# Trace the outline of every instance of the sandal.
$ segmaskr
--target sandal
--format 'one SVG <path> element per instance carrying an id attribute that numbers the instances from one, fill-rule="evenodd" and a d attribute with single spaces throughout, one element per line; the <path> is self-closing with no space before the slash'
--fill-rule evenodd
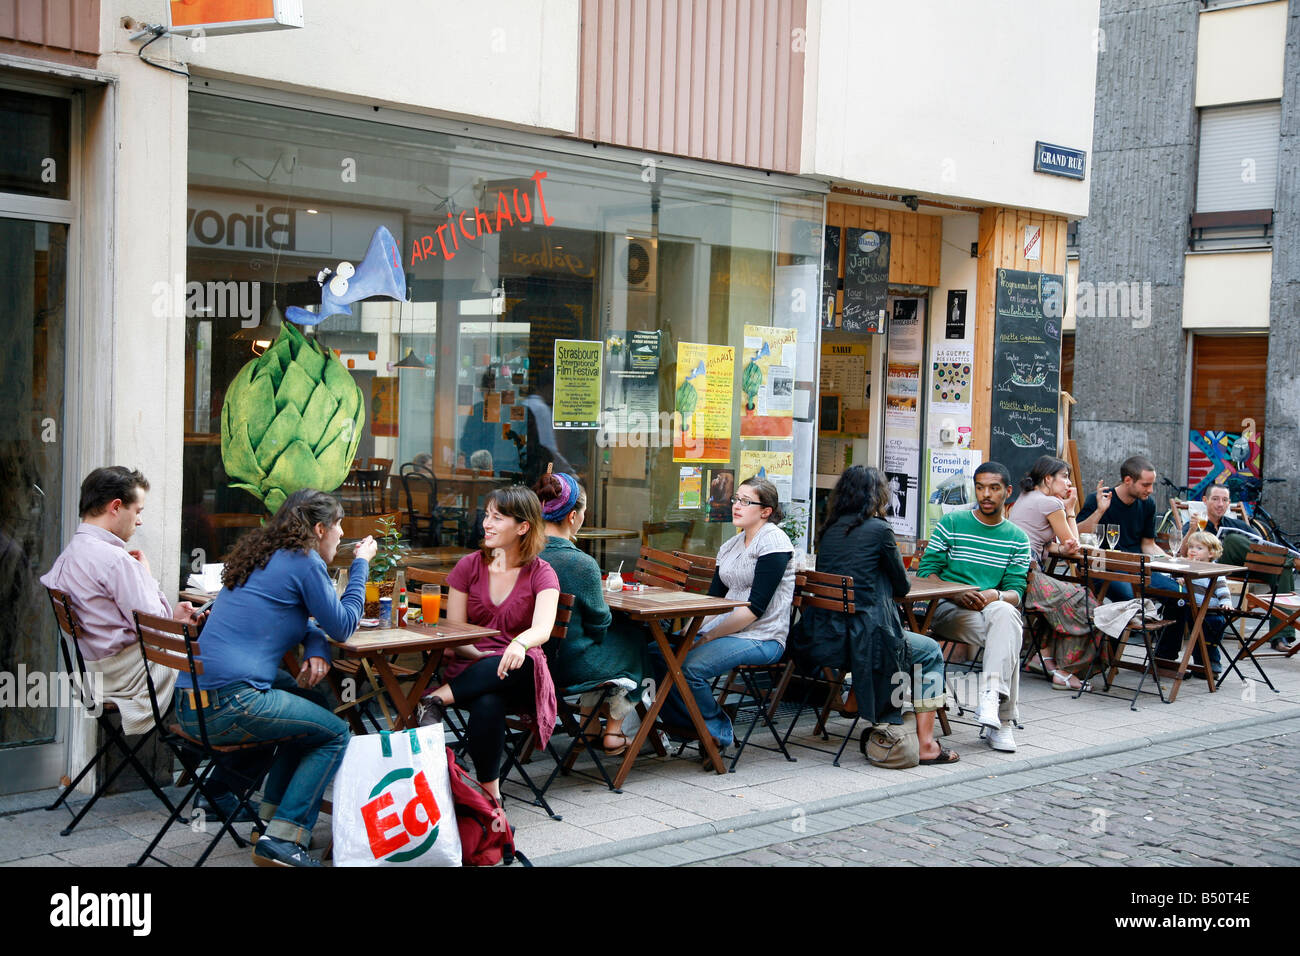
<path id="1" fill-rule="evenodd" d="M 1058 669 L 1051 672 L 1051 685 L 1053 690 L 1067 691 L 1076 693 L 1081 692 L 1090 692 L 1092 688 L 1090 682 L 1080 682 L 1078 678 Z"/>
<path id="2" fill-rule="evenodd" d="M 959 762 L 961 756 L 954 751 L 945 748 L 940 743 L 940 752 L 936 757 L 929 759 L 922 759 L 918 762 L 921 765 L 946 764 Z"/>
<path id="3" fill-rule="evenodd" d="M 613 757 L 622 755 L 626 752 L 630 744 L 630 738 L 623 733 L 619 732 L 608 732 L 604 734 L 604 738 L 618 738 L 622 741 L 621 745 L 611 748 L 605 745 L 602 739 L 602 751 L 605 756 Z"/>

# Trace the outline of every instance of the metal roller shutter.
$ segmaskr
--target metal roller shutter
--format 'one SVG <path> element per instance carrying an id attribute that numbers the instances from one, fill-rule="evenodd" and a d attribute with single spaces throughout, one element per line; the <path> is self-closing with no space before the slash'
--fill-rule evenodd
<path id="1" fill-rule="evenodd" d="M 1202 110 L 1197 189 L 1196 211 L 1202 213 L 1274 208 L 1280 123 L 1280 103 L 1269 103 Z"/>

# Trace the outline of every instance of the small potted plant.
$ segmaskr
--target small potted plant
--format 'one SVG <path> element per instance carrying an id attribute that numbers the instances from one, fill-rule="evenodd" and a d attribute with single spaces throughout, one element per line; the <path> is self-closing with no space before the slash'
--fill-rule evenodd
<path id="1" fill-rule="evenodd" d="M 376 535 L 377 551 L 369 566 L 364 615 L 371 618 L 379 616 L 379 598 L 393 596 L 396 572 L 408 547 L 403 541 L 394 517 L 387 516 L 379 520 Z"/>

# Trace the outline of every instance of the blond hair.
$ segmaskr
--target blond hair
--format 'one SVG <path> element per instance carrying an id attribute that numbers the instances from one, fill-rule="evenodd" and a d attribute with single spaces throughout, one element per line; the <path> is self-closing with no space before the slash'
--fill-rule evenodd
<path id="1" fill-rule="evenodd" d="M 1210 553 L 1212 560 L 1216 561 L 1223 555 L 1223 546 L 1217 536 L 1207 531 L 1194 531 L 1186 537 L 1186 544 L 1189 548 L 1193 544 L 1197 544 L 1203 547 Z"/>

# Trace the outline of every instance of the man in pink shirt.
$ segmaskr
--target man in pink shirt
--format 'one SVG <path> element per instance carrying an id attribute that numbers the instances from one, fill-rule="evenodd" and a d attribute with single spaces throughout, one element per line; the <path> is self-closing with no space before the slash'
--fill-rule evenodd
<path id="1" fill-rule="evenodd" d="M 140 523 L 149 484 L 141 473 L 117 465 L 93 470 L 81 484 L 79 511 L 81 522 L 73 538 L 40 582 L 67 593 L 81 624 L 81 650 L 89 670 L 103 674 L 103 695 L 118 706 L 124 732 L 131 736 L 147 732 L 153 723 L 146 678 L 132 614 L 133 610 L 189 622 L 198 622 L 192 604 L 183 602 L 173 611 L 141 550 L 127 550 L 127 543 Z M 150 667 L 161 708 L 169 706 L 177 671 L 153 663 Z"/>

